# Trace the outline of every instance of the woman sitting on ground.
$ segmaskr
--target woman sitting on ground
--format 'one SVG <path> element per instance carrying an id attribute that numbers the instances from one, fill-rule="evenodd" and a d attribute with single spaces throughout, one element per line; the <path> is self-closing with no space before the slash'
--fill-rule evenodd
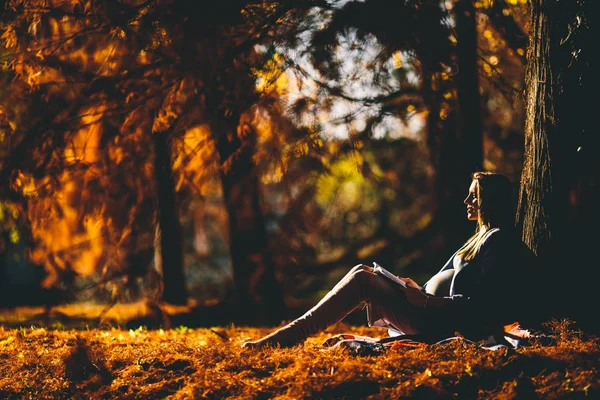
<path id="1" fill-rule="evenodd" d="M 406 283 L 406 288 L 381 275 L 374 273 L 370 266 L 358 265 L 351 269 L 319 303 L 299 318 L 259 340 L 243 343 L 244 348 L 260 348 L 267 346 L 290 347 L 301 343 L 307 338 L 342 320 L 345 316 L 366 303 L 370 326 L 388 327 L 405 334 L 416 335 L 433 340 L 453 336 L 457 331 L 466 337 L 476 340 L 501 332 L 504 325 L 515 321 L 513 302 L 518 277 L 520 240 L 514 234 L 514 208 L 512 183 L 503 175 L 489 172 L 475 172 L 473 176 L 468 195 L 464 201 L 468 219 L 477 221 L 477 231 L 450 258 L 440 271 L 421 287 L 411 279 L 399 277 Z"/>

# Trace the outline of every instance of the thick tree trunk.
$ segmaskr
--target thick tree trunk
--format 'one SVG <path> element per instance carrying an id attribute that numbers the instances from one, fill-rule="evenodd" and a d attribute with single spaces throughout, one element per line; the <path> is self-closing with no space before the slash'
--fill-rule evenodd
<path id="1" fill-rule="evenodd" d="M 160 232 L 160 248 L 163 283 L 162 300 L 168 303 L 182 305 L 187 304 L 187 294 L 183 269 L 183 251 L 181 229 L 175 198 L 175 189 L 173 180 L 170 150 L 171 149 L 167 132 L 157 132 L 153 135 L 155 147 L 155 170 L 157 186 L 158 208 L 158 225 Z"/>
<path id="2" fill-rule="evenodd" d="M 587 207 L 591 199 L 598 199 L 598 163 L 592 143 L 598 144 L 597 135 L 589 135 L 592 129 L 596 130 L 592 116 L 594 111 L 589 105 L 589 94 L 597 96 L 598 82 L 591 64 L 598 60 L 589 55 L 592 35 L 583 24 L 577 30 L 573 29 L 587 8 L 587 16 L 598 20 L 598 14 L 589 12 L 594 0 L 583 2 L 559 2 L 552 0 L 534 0 L 531 5 L 531 35 L 527 55 L 528 66 L 526 78 L 527 92 L 527 109 L 525 125 L 525 153 L 518 207 L 518 221 L 522 228 L 523 241 L 538 258 L 537 282 L 542 288 L 540 305 L 547 305 L 544 316 L 569 317 L 587 327 L 598 326 L 598 321 L 590 320 L 589 306 L 597 303 L 592 293 L 596 292 L 599 277 L 594 249 L 599 219 L 597 207 Z M 584 63 L 579 62 L 573 56 L 576 47 L 588 52 Z M 589 85 L 581 85 L 583 79 Z"/>
<path id="3" fill-rule="evenodd" d="M 532 1 L 531 42 L 528 49 L 527 57 L 529 61 L 526 78 L 527 92 L 525 130 L 525 152 L 519 199 L 519 209 L 518 220 L 523 224 L 522 235 L 524 243 L 537 255 L 544 252 L 546 246 L 550 243 L 552 235 L 550 225 L 551 216 L 560 214 L 559 210 L 555 210 L 553 198 L 560 197 L 552 177 L 553 169 L 558 168 L 551 155 L 551 149 L 555 154 L 561 147 L 555 146 L 551 147 L 559 137 L 555 134 L 557 122 L 553 100 L 557 82 L 552 81 L 557 75 L 556 66 L 552 64 L 551 55 L 552 43 L 557 41 L 553 34 L 549 16 L 544 5 L 545 1 Z"/>
<path id="4" fill-rule="evenodd" d="M 255 133 L 249 125 L 237 126 L 232 118 L 219 124 L 219 152 L 221 159 L 221 179 L 224 199 L 229 218 L 229 232 L 230 248 L 235 288 L 233 302 L 236 309 L 238 322 L 252 324 L 279 324 L 284 317 L 285 307 L 282 290 L 276 278 L 274 264 L 269 253 L 267 232 L 260 203 L 260 192 L 258 178 L 252 158 L 255 147 Z M 237 134 L 238 130 L 243 139 Z"/>

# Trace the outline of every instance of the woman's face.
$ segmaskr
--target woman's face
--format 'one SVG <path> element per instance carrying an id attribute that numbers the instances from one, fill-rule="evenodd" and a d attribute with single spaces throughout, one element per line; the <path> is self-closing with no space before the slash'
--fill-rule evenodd
<path id="1" fill-rule="evenodd" d="M 468 196 L 465 198 L 464 203 L 467 207 L 467 218 L 470 220 L 478 220 L 479 212 L 479 206 L 478 193 L 477 195 L 478 189 L 478 180 L 473 180 L 470 186 Z"/>

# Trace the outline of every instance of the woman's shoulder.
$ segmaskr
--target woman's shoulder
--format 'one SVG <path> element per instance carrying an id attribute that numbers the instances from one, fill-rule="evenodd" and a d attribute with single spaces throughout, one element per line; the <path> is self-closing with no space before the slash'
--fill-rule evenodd
<path id="1" fill-rule="evenodd" d="M 482 245 L 487 246 L 485 247 L 494 246 L 518 245 L 520 239 L 516 232 L 516 230 L 512 228 L 492 228 L 486 232 Z"/>

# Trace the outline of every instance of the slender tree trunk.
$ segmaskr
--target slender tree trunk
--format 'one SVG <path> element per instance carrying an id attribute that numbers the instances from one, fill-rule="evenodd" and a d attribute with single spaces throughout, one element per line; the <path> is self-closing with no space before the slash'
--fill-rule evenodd
<path id="1" fill-rule="evenodd" d="M 440 215 L 441 208 L 443 208 L 446 189 L 444 182 L 445 178 L 442 173 L 442 167 L 444 160 L 443 156 L 442 143 L 443 139 L 440 127 L 440 101 L 437 92 L 434 90 L 432 80 L 432 73 L 428 65 L 426 54 L 427 50 L 423 49 L 418 52 L 417 56 L 421 61 L 421 90 L 425 104 L 428 110 L 427 119 L 427 136 L 426 140 L 429 153 L 429 159 L 435 174 L 435 182 L 434 187 L 438 190 L 435 194 L 436 212 L 436 216 Z"/>
<path id="2" fill-rule="evenodd" d="M 421 80 L 422 78 L 421 90 L 423 94 L 423 98 L 428 110 L 427 119 L 427 136 L 426 140 L 430 155 L 430 161 L 433 167 L 434 171 L 439 172 L 440 164 L 441 139 L 440 118 L 440 102 L 437 95 L 432 86 L 431 72 L 427 66 L 426 62 L 422 61 L 421 72 Z"/>
<path id="3" fill-rule="evenodd" d="M 459 0 L 454 5 L 457 39 L 457 56 L 458 72 L 457 81 L 458 115 L 459 143 L 462 150 L 461 158 L 466 174 L 483 168 L 483 142 L 477 61 L 477 35 L 475 15 L 475 10 L 472 0 Z"/>
<path id="4" fill-rule="evenodd" d="M 457 80 L 458 112 L 450 113 L 445 120 L 443 129 L 438 126 L 440 109 L 427 68 L 423 68 L 422 74 L 424 99 L 430 109 L 428 120 L 428 143 L 431 153 L 432 164 L 436 172 L 437 204 L 436 216 L 441 225 L 442 232 L 449 248 L 457 248 L 473 231 L 473 226 L 466 218 L 462 199 L 468 190 L 471 173 L 482 168 L 483 158 L 482 130 L 477 63 L 477 50 L 475 18 L 475 10 L 471 0 L 460 0 L 455 2 L 454 8 L 456 22 L 458 74 Z M 423 59 L 427 59 L 426 48 L 418 56 Z"/>
<path id="5" fill-rule="evenodd" d="M 260 203 L 260 186 L 253 158 L 255 154 L 256 135 L 251 126 L 242 121 L 243 112 L 251 108 L 257 98 L 254 79 L 246 58 L 252 52 L 250 48 L 240 54 L 240 45 L 226 39 L 238 37 L 235 28 L 242 15 L 239 11 L 247 1 L 239 1 L 233 5 L 229 4 L 223 8 L 222 23 L 213 31 L 207 31 L 209 61 L 201 66 L 210 69 L 204 90 L 204 102 L 211 130 L 216 143 L 220 159 L 220 173 L 222 190 L 229 221 L 229 243 L 234 279 L 234 288 L 224 303 L 234 307 L 231 318 L 240 323 L 256 325 L 277 324 L 284 318 L 285 306 L 282 289 L 276 277 L 274 263 L 269 251 L 266 227 Z"/>
<path id="6" fill-rule="evenodd" d="M 155 170 L 157 186 L 158 208 L 158 224 L 160 232 L 160 248 L 163 284 L 162 300 L 168 303 L 182 305 L 187 304 L 187 294 L 183 269 L 183 252 L 181 228 L 175 198 L 175 189 L 173 180 L 170 150 L 170 144 L 167 132 L 157 132 L 153 135 L 155 147 Z"/>
<path id="7" fill-rule="evenodd" d="M 282 290 L 276 278 L 274 264 L 268 249 L 268 238 L 260 202 L 260 192 L 258 178 L 252 157 L 255 149 L 255 133 L 249 125 L 236 126 L 235 118 L 229 118 L 219 124 L 219 152 L 221 159 L 221 179 L 225 204 L 228 212 L 230 249 L 235 287 L 234 303 L 238 314 L 238 321 L 244 323 L 275 324 L 280 323 L 284 316 L 285 306 Z M 243 141 L 238 134 L 238 130 L 242 131 Z"/>
<path id="8" fill-rule="evenodd" d="M 475 227 L 473 223 L 466 218 L 466 210 L 463 201 L 467 194 L 470 183 L 471 170 L 467 169 L 467 164 L 464 159 L 464 146 L 458 134 L 458 112 L 450 112 L 445 122 L 444 130 L 442 132 L 442 140 L 440 164 L 440 183 L 443 189 L 440 208 L 440 216 L 443 226 L 443 232 L 445 240 L 449 247 L 447 251 L 454 251 L 463 244 L 468 237 L 473 234 Z"/>
<path id="9" fill-rule="evenodd" d="M 540 268 L 537 272 L 544 302 L 540 303 L 547 306 L 546 314 L 557 317 L 569 317 L 588 326 L 598 327 L 598 321 L 590 320 L 589 305 L 597 303 L 593 294 L 597 289 L 599 275 L 595 260 L 595 252 L 599 214 L 596 207 L 588 207 L 590 199 L 598 199 L 598 163 L 593 146 L 598 144 L 597 135 L 588 135 L 596 127 L 592 117 L 594 110 L 588 104 L 588 95 L 596 95 L 599 89 L 597 73 L 591 66 L 597 59 L 590 55 L 593 36 L 583 23 L 576 29 L 574 24 L 586 17 L 598 19 L 598 13 L 585 12 L 594 1 L 576 2 L 561 2 L 553 0 L 533 0 L 531 6 L 531 33 L 527 56 L 527 103 L 525 127 L 525 153 L 518 207 L 518 222 L 522 227 L 522 240 L 537 256 Z M 580 62 L 573 57 L 577 48 L 588 52 L 586 62 Z M 581 85 L 583 79 L 589 85 Z"/>
<path id="10" fill-rule="evenodd" d="M 437 198 L 438 208 L 436 213 L 448 251 L 452 251 L 461 245 L 474 231 L 473 223 L 467 220 L 463 199 L 468 191 L 471 173 L 482 168 L 483 150 L 477 63 L 477 50 L 474 8 L 470 0 L 460 0 L 455 2 L 454 9 L 456 17 L 458 75 L 457 84 L 458 110 L 450 112 L 444 121 L 443 128 L 438 128 L 436 133 L 439 137 L 435 143 L 437 155 Z M 446 261 L 440 258 L 440 262 Z"/>

